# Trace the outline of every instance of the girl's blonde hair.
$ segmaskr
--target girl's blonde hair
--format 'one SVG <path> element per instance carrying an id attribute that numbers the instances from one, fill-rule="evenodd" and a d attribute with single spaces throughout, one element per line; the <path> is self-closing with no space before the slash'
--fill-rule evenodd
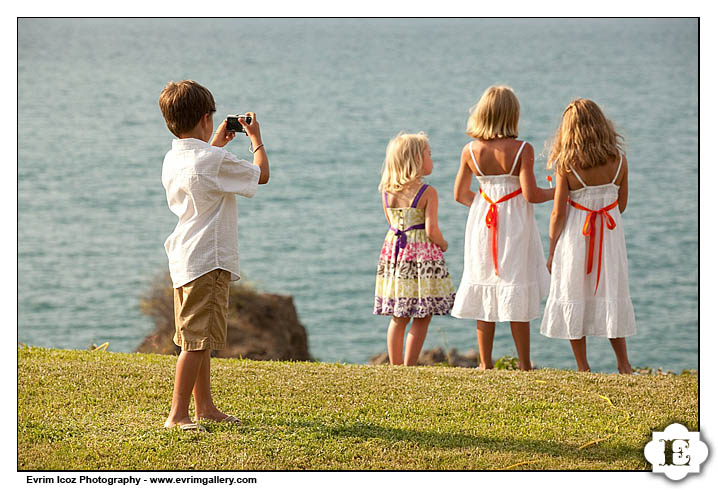
<path id="1" fill-rule="evenodd" d="M 589 168 L 602 165 L 609 162 L 618 160 L 623 149 L 623 137 L 616 132 L 611 121 L 606 118 L 597 104 L 589 99 L 580 98 L 571 102 L 564 111 L 561 123 L 554 136 L 549 155 L 547 169 L 554 168 L 563 175 L 570 173 L 572 166 L 583 168 Z"/>
<path id="2" fill-rule="evenodd" d="M 489 140 L 497 138 L 517 137 L 520 108 L 519 102 L 513 90 L 507 86 L 492 86 L 487 88 L 476 105 L 471 108 L 466 129 L 466 134 L 474 138 L 485 140 Z"/>
<path id="3" fill-rule="evenodd" d="M 423 162 L 423 153 L 428 144 L 428 138 L 425 133 L 409 134 L 401 132 L 388 143 L 386 150 L 386 154 L 383 166 L 379 191 L 398 192 L 408 183 L 421 178 L 423 174 L 422 170 Z"/>

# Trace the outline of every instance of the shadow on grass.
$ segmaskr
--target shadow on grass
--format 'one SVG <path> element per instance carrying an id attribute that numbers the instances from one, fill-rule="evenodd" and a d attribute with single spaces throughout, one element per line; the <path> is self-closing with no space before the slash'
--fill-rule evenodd
<path id="1" fill-rule="evenodd" d="M 479 436 L 458 432 L 452 433 L 395 428 L 357 422 L 350 424 L 329 426 L 318 422 L 294 419 L 284 421 L 274 419 L 277 425 L 289 428 L 303 428 L 321 437 L 331 439 L 344 438 L 362 440 L 381 439 L 390 443 L 407 443 L 422 446 L 428 449 L 442 448 L 447 449 L 474 448 L 483 449 L 488 451 L 542 454 L 557 457 L 579 458 L 586 460 L 608 462 L 630 458 L 637 458 L 643 461 L 643 450 L 632 445 L 618 444 L 609 440 L 579 451 L 579 447 L 590 439 L 576 443 L 568 443 L 539 439 L 508 437 Z M 594 440 L 608 436 L 613 431 L 608 431 L 604 434 L 596 434 Z"/>

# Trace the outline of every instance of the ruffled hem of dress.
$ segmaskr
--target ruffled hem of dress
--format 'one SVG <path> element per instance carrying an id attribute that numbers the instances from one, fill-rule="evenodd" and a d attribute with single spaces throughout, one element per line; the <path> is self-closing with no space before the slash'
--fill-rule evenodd
<path id="1" fill-rule="evenodd" d="M 406 318 L 410 317 L 415 318 L 421 318 L 431 316 L 449 315 L 455 299 L 455 292 L 448 297 L 408 298 L 384 298 L 379 296 L 375 296 L 373 314 L 378 315 L 387 315 Z"/>
<path id="2" fill-rule="evenodd" d="M 538 282 L 527 285 L 513 285 L 509 284 L 497 285 L 466 284 L 462 283 L 459 288 L 451 315 L 457 318 L 478 320 L 490 322 L 501 322 L 510 321 L 519 322 L 530 321 L 540 316 L 540 303 L 545 287 L 540 287 Z"/>
<path id="3" fill-rule="evenodd" d="M 551 300 L 547 301 L 540 331 L 542 335 L 552 338 L 576 340 L 588 336 L 611 338 L 622 338 L 631 336 L 636 334 L 636 324 L 633 306 L 630 299 L 614 301 L 602 300 L 591 302 L 580 302 L 574 303 Z"/>

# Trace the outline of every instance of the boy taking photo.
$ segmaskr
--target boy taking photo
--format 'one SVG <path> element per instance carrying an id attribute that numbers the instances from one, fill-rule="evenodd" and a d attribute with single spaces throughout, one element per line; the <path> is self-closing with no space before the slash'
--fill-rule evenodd
<path id="1" fill-rule="evenodd" d="M 210 387 L 210 351 L 224 348 L 226 340 L 229 293 L 229 282 L 240 279 L 237 232 L 238 214 L 235 194 L 250 198 L 256 193 L 258 184 L 266 184 L 269 179 L 269 164 L 255 113 L 248 112 L 239 122 L 251 141 L 253 152 L 253 163 L 238 158 L 223 147 L 235 137 L 235 132 L 228 130 L 226 119 L 213 134 L 213 115 L 216 110 L 215 101 L 209 90 L 192 80 L 167 83 L 160 96 L 159 105 L 168 128 L 176 137 L 165 157 L 162 170 L 162 180 L 170 210 L 178 217 L 177 226 L 164 243 L 174 290 L 175 342 L 181 349 L 177 362 L 171 410 L 164 424 L 166 428 L 178 427 L 184 430 L 206 431 L 199 423 L 201 419 L 239 424 L 237 417 L 223 413 L 213 403 Z M 189 417 L 189 403 L 192 395 L 195 401 L 195 422 Z"/>

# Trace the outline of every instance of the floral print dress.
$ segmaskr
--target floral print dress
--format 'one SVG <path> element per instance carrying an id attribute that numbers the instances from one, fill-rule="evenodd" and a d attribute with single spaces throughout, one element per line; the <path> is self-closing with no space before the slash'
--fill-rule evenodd
<path id="1" fill-rule="evenodd" d="M 442 251 L 439 246 L 431 242 L 425 230 L 425 210 L 416 208 L 418 202 L 428 185 L 424 184 L 417 193 L 410 208 L 390 208 L 386 205 L 388 196 L 384 192 L 384 201 L 390 221 L 390 227 L 386 235 L 380 255 L 377 269 L 374 308 L 374 314 L 401 317 L 425 317 L 431 315 L 448 315 L 452 309 L 455 293 Z"/>

